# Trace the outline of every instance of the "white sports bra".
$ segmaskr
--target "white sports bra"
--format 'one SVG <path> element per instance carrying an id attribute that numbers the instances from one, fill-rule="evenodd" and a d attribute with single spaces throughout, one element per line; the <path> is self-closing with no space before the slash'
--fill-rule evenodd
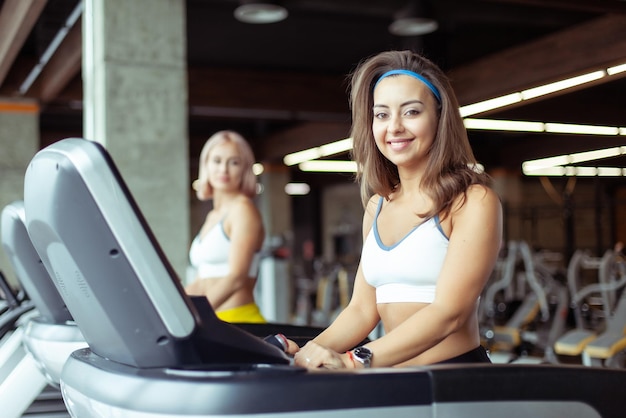
<path id="1" fill-rule="evenodd" d="M 377 303 L 409 302 L 432 303 L 434 299 L 437 281 L 446 255 L 449 241 L 441 228 L 438 216 L 431 218 L 416 226 L 404 237 L 396 243 L 390 246 L 384 245 L 380 238 L 377 225 L 377 220 L 382 207 L 383 200 L 381 196 L 372 227 L 363 245 L 361 260 L 362 270 L 366 281 L 376 289 L 376 297 Z"/>
<path id="2" fill-rule="evenodd" d="M 210 229 L 206 235 L 200 240 L 200 234 L 196 236 L 191 244 L 189 256 L 191 265 L 196 269 L 197 277 L 204 278 L 218 278 L 226 276 L 229 272 L 228 258 L 231 246 L 231 242 L 223 229 L 223 220 Z M 252 278 L 257 278 L 261 255 L 258 251 L 254 256 L 249 269 L 248 275 Z"/>

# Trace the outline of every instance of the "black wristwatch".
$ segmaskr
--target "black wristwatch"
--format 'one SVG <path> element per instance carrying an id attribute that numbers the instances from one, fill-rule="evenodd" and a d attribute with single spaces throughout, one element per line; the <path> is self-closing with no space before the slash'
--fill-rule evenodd
<path id="1" fill-rule="evenodd" d="M 372 351 L 368 348 L 364 346 L 361 346 L 356 348 L 352 351 L 354 359 L 363 365 L 364 368 L 371 368 L 371 360 L 373 355 Z"/>

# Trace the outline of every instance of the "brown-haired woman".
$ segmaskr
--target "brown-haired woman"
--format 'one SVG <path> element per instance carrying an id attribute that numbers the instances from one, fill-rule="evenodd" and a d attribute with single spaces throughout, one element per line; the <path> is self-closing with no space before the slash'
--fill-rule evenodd
<path id="1" fill-rule="evenodd" d="M 351 92 L 353 157 L 356 162 L 365 212 L 363 222 L 363 250 L 350 303 L 327 329 L 296 352 L 292 349 L 296 364 L 307 367 L 347 368 L 421 365 L 448 362 L 490 362 L 489 357 L 480 344 L 477 310 L 481 293 L 495 264 L 501 243 L 502 215 L 499 198 L 489 186 L 489 177 L 478 168 L 459 111 L 455 95 L 445 74 L 431 61 L 411 51 L 390 51 L 381 53 L 361 63 L 351 76 Z M 383 325 L 385 334 L 361 347 L 353 348 L 367 337 L 380 321 Z"/>

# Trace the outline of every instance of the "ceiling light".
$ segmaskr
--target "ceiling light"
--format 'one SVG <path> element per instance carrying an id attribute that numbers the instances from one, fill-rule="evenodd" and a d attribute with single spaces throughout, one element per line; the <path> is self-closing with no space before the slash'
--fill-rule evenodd
<path id="1" fill-rule="evenodd" d="M 462 117 L 464 117 L 511 105 L 517 103 L 521 102 L 523 99 L 519 92 L 506 95 L 464 106 L 459 108 Z"/>
<path id="2" fill-rule="evenodd" d="M 353 161 L 327 160 L 313 160 L 300 163 L 298 166 L 300 170 L 310 172 L 356 172 L 357 164 Z"/>
<path id="3" fill-rule="evenodd" d="M 626 146 L 616 147 L 589 151 L 544 158 L 535 160 L 531 160 L 523 162 L 522 165 L 524 172 L 528 172 L 549 167 L 567 165 L 590 161 L 621 156 L 622 155 L 626 155 Z"/>
<path id="4" fill-rule="evenodd" d="M 393 35 L 400 36 L 418 36 L 432 33 L 438 29 L 438 25 L 437 21 L 431 18 L 429 4 L 424 0 L 410 0 L 405 7 L 394 15 L 394 20 L 388 28 L 389 32 Z"/>
<path id="5" fill-rule="evenodd" d="M 511 131 L 518 132 L 544 132 L 544 123 L 540 122 L 504 120 L 488 119 L 477 119 L 468 118 L 464 119 L 465 129 L 487 130 Z"/>
<path id="6" fill-rule="evenodd" d="M 626 64 L 621 64 L 607 69 L 607 73 L 610 75 L 612 75 L 626 71 Z"/>
<path id="7" fill-rule="evenodd" d="M 245 3 L 236 8 L 234 12 L 234 17 L 240 22 L 252 24 L 266 24 L 279 22 L 287 18 L 288 14 L 287 9 L 277 4 L 271 3 Z"/>
<path id="8" fill-rule="evenodd" d="M 532 99 L 564 90 L 587 83 L 595 81 L 606 76 L 612 76 L 626 71 L 626 63 L 604 69 L 601 69 L 577 76 L 565 79 L 513 93 L 460 107 L 461 116 L 465 117 L 504 107 L 524 101 Z"/>
<path id="9" fill-rule="evenodd" d="M 438 29 L 438 23 L 434 20 L 429 18 L 411 17 L 395 19 L 390 25 L 388 29 L 391 34 L 398 36 L 418 36 L 432 33 Z"/>
<path id="10" fill-rule="evenodd" d="M 557 123 L 545 123 L 545 131 L 549 133 L 583 134 L 590 135 L 619 135 L 620 131 L 619 127 L 602 126 L 569 124 Z"/>
<path id="11" fill-rule="evenodd" d="M 530 176 L 565 176 L 588 177 L 618 177 L 626 175 L 626 169 L 618 167 L 587 167 L 565 166 L 557 166 L 553 167 L 548 167 L 530 172 L 524 172 L 525 175 Z"/>
<path id="12" fill-rule="evenodd" d="M 599 70 L 590 73 L 566 79 L 522 91 L 523 100 L 527 100 L 552 93 L 597 80 L 605 76 L 606 74 L 603 70 Z"/>
<path id="13" fill-rule="evenodd" d="M 306 195 L 310 192 L 310 188 L 309 184 L 305 183 L 287 183 L 284 189 L 286 194 L 291 195 Z"/>
<path id="14" fill-rule="evenodd" d="M 491 130 L 521 132 L 540 132 L 570 134 L 576 134 L 606 136 L 626 135 L 626 128 L 622 127 L 589 125 L 558 123 L 547 122 L 525 121 L 471 118 L 463 119 L 465 128 L 469 130 Z"/>
<path id="15" fill-rule="evenodd" d="M 575 176 L 621 176 L 625 169 L 612 167 L 575 167 L 570 165 L 579 163 L 626 155 L 626 145 L 620 147 L 616 147 L 550 157 L 534 160 L 526 161 L 522 163 L 522 170 L 525 175 Z"/>
<path id="16" fill-rule="evenodd" d="M 252 167 L 252 169 L 253 173 L 257 176 L 261 175 L 264 171 L 264 167 L 262 163 L 254 163 Z"/>
<path id="17" fill-rule="evenodd" d="M 316 159 L 348 151 L 352 149 L 352 138 L 346 138 L 341 140 L 340 140 L 317 147 L 312 148 L 285 155 L 283 161 L 285 165 L 292 166 L 307 161 Z"/>

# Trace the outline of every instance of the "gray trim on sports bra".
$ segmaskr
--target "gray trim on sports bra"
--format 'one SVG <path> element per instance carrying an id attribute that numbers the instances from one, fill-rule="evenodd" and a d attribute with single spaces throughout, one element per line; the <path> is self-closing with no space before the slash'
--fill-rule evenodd
<path id="1" fill-rule="evenodd" d="M 422 225 L 429 221 L 431 218 L 424 219 L 422 222 L 415 226 L 401 239 L 395 243 L 389 246 L 384 244 L 381 239 L 379 235 L 377 223 L 378 218 L 382 208 L 384 197 L 381 196 L 378 203 L 374 219 L 373 226 L 373 230 L 376 241 L 380 248 L 387 250 L 391 250 L 400 244 L 418 228 Z M 440 222 L 439 215 L 435 215 L 433 219 L 437 228 L 446 239 L 450 239 L 443 230 Z"/>

